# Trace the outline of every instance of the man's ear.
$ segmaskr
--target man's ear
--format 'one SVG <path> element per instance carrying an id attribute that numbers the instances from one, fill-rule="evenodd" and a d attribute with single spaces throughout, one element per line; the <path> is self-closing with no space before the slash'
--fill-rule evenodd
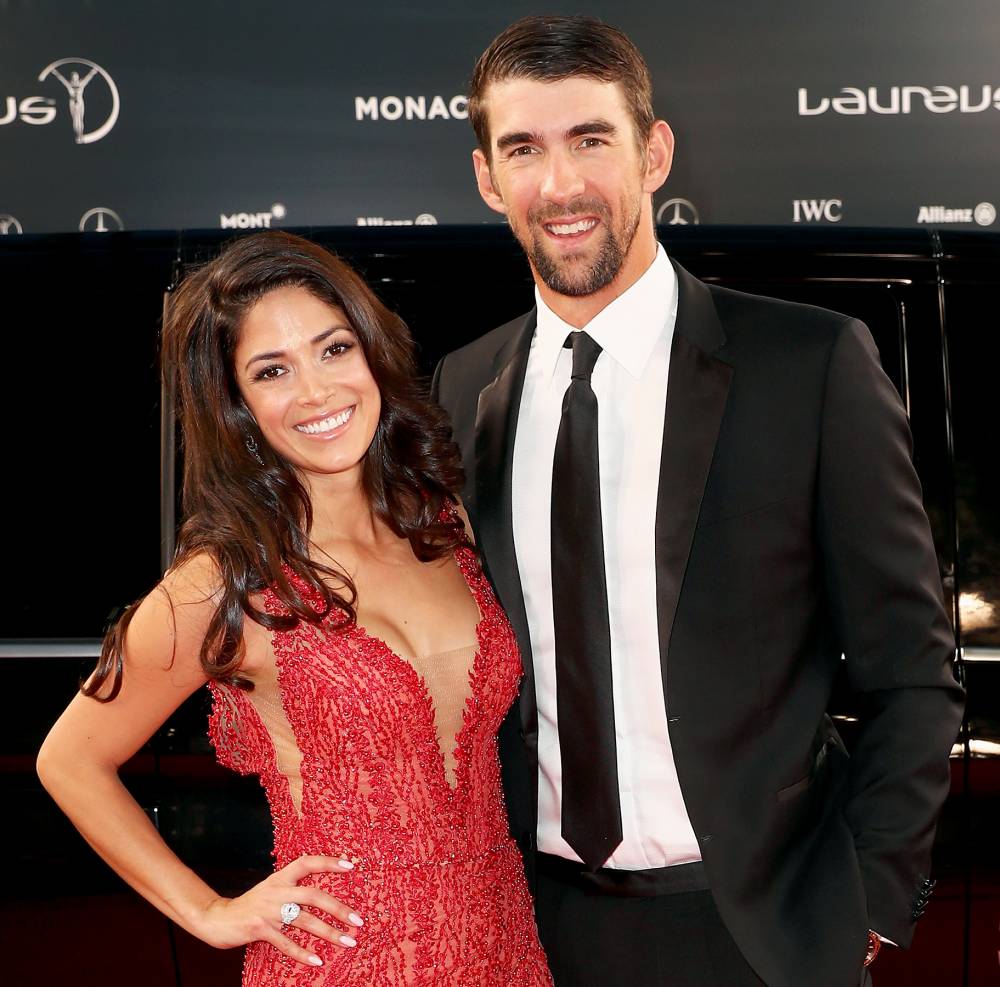
<path id="1" fill-rule="evenodd" d="M 494 185 L 489 163 L 481 149 L 476 148 L 472 155 L 478 190 L 481 197 L 488 207 L 496 212 L 506 215 L 507 211 L 506 205 Z"/>
<path id="2" fill-rule="evenodd" d="M 674 136 L 668 124 L 662 120 L 656 120 L 651 127 L 647 147 L 642 187 L 645 192 L 652 193 L 659 189 L 667 179 L 671 168 L 674 149 Z"/>

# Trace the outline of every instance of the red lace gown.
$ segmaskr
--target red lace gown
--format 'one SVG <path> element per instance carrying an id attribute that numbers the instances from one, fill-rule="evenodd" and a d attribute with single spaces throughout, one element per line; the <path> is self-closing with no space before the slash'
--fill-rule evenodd
<path id="1" fill-rule="evenodd" d="M 306 879 L 355 909 L 366 923 L 353 934 L 356 948 L 333 946 L 290 927 L 286 934 L 323 957 L 324 967 L 312 968 L 291 960 L 261 940 L 247 947 L 243 987 L 326 985 L 450 987 L 537 987 L 552 984 L 537 933 L 519 852 L 509 835 L 500 781 L 496 733 L 515 696 L 522 669 L 513 633 L 472 552 L 460 547 L 455 557 L 480 610 L 475 645 L 442 655 L 406 660 L 358 625 L 342 631 L 301 623 L 294 631 L 273 633 L 274 677 L 248 692 L 214 682 L 210 732 L 220 763 L 241 772 L 258 774 L 268 797 L 274 822 L 277 868 L 304 854 L 344 856 L 355 862 L 354 871 L 318 874 Z M 270 591 L 264 603 L 270 613 L 288 613 Z"/>

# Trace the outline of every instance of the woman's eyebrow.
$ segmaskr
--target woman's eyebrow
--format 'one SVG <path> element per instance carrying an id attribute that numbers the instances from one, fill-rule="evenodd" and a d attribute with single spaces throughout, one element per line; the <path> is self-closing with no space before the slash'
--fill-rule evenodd
<path id="1" fill-rule="evenodd" d="M 349 325 L 343 324 L 337 324 L 327 329 L 322 331 L 311 340 L 311 345 L 315 345 L 324 341 L 336 331 L 341 330 L 353 331 Z M 278 350 L 257 354 L 247 361 L 244 369 L 248 369 L 254 362 L 265 360 L 278 359 L 283 357 L 287 354 L 282 350 Z"/>

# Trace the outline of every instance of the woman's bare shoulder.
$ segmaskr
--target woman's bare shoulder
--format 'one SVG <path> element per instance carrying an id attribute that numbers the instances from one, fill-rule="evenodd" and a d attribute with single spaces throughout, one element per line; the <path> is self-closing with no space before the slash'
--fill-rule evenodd
<path id="1" fill-rule="evenodd" d="M 224 588 L 218 565 L 209 553 L 198 553 L 180 561 L 169 569 L 154 589 L 139 603 L 129 625 L 125 641 L 125 654 L 127 665 L 138 668 L 171 667 L 181 673 L 201 674 L 200 661 L 201 647 L 217 611 Z"/>
<path id="2" fill-rule="evenodd" d="M 203 606 L 209 603 L 216 606 L 224 590 L 224 583 L 218 562 L 209 552 L 203 551 L 191 555 L 177 562 L 169 568 L 156 588 L 170 597 L 176 605 Z"/>

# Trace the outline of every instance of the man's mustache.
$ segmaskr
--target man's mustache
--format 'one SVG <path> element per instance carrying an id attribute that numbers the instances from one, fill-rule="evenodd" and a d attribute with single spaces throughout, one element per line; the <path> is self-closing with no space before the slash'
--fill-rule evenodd
<path id="1" fill-rule="evenodd" d="M 597 215 L 604 219 L 610 214 L 607 205 L 603 200 L 591 197 L 574 199 L 564 206 L 546 205 L 528 211 L 528 220 L 532 223 L 543 223 L 556 220 L 569 221 L 576 215 Z"/>

